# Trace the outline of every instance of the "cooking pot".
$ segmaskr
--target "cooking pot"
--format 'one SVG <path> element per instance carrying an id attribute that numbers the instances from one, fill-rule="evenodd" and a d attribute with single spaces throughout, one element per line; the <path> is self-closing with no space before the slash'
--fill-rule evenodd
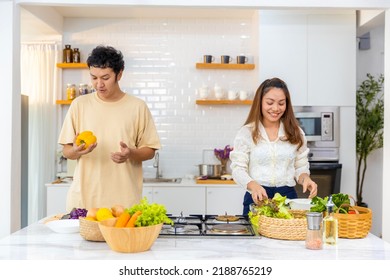
<path id="1" fill-rule="evenodd" d="M 199 175 L 202 176 L 206 176 L 209 178 L 219 178 L 221 177 L 222 165 L 220 164 L 200 164 L 198 165 L 199 169 Z"/>

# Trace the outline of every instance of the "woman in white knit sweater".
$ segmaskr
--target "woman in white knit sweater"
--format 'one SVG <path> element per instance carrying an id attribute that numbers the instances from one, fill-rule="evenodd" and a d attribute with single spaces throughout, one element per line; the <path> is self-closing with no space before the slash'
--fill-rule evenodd
<path id="1" fill-rule="evenodd" d="M 253 203 L 258 204 L 261 200 L 273 197 L 276 192 L 291 199 L 298 197 L 294 187 L 297 182 L 303 186 L 303 192 L 309 191 L 309 199 L 317 195 L 317 184 L 311 180 L 309 167 L 308 156 L 309 151 L 304 133 L 294 115 L 289 91 L 285 82 L 278 78 L 264 80 L 257 90 L 248 116 L 244 125 L 238 132 L 234 141 L 234 149 L 230 154 L 232 175 L 236 183 L 244 187 L 247 191 L 244 197 L 244 206 L 243 215 L 247 215 L 249 211 L 249 205 Z"/>

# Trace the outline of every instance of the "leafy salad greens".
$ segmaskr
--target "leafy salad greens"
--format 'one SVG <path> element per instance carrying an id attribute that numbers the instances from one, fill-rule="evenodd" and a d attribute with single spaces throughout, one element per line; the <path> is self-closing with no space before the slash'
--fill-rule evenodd
<path id="1" fill-rule="evenodd" d="M 142 213 L 137 219 L 134 226 L 138 227 L 156 225 L 162 223 L 169 224 L 173 224 L 173 222 L 166 214 L 167 211 L 164 205 L 153 203 L 149 204 L 145 196 L 140 202 L 140 203 L 135 205 L 128 209 L 127 210 L 131 216 L 138 211 L 141 211 Z"/>
<path id="2" fill-rule="evenodd" d="M 266 199 L 261 201 L 259 205 L 254 206 L 253 211 L 248 212 L 248 216 L 252 225 L 257 228 L 259 224 L 259 217 L 262 215 L 269 217 L 287 219 L 292 219 L 293 217 L 285 203 L 287 197 L 283 196 L 276 192 L 272 199 Z"/>
<path id="3" fill-rule="evenodd" d="M 343 213 L 347 214 L 350 204 L 350 199 L 349 195 L 340 193 L 336 194 L 332 194 L 332 201 L 335 205 L 333 209 L 334 212 L 338 210 L 340 212 L 338 213 Z M 313 205 L 310 209 L 311 212 L 324 212 L 328 209 L 326 209 L 326 205 L 329 199 L 329 197 L 327 196 L 323 198 L 317 196 L 313 198 L 312 199 L 311 204 Z"/>

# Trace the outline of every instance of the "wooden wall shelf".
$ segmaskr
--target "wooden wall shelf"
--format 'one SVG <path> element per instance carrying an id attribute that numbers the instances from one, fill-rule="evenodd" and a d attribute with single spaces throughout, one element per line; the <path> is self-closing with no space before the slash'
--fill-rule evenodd
<path id="1" fill-rule="evenodd" d="M 252 70 L 256 67 L 255 66 L 254 64 L 230 64 L 212 63 L 196 63 L 196 68 L 199 69 L 222 69 L 241 70 Z"/>
<path id="2" fill-rule="evenodd" d="M 88 67 L 87 63 L 57 63 L 57 67 L 59 68 L 74 69 L 87 69 Z"/>
<path id="3" fill-rule="evenodd" d="M 201 105 L 250 105 L 252 104 L 252 100 L 206 100 L 198 99 L 197 101 L 196 99 L 196 104 Z"/>
<path id="4" fill-rule="evenodd" d="M 56 104 L 65 105 L 70 105 L 71 104 L 73 100 L 56 100 Z"/>

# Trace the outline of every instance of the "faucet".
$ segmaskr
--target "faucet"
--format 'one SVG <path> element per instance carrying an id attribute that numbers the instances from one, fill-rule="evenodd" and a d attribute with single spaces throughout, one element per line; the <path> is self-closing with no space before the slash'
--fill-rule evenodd
<path id="1" fill-rule="evenodd" d="M 156 151 L 155 158 L 153 165 L 154 168 L 158 168 L 156 170 L 156 177 L 157 179 L 161 177 L 160 173 L 159 160 L 159 153 L 157 152 Z"/>

